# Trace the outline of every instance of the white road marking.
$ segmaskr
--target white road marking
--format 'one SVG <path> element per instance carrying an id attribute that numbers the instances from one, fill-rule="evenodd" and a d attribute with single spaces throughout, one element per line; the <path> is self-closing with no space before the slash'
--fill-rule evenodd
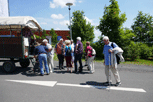
<path id="1" fill-rule="evenodd" d="M 27 80 L 5 80 L 7 81 L 16 82 L 30 84 L 36 85 L 47 86 L 52 87 L 58 82 L 56 81 L 41 81 Z"/>
<path id="2" fill-rule="evenodd" d="M 68 84 L 62 83 L 58 83 L 55 85 L 66 86 L 79 87 L 87 88 L 91 88 L 93 86 L 88 85 L 84 85 L 74 84 Z"/>
<path id="3" fill-rule="evenodd" d="M 7 81 L 16 82 L 30 84 L 37 85 L 46 86 L 53 87 L 54 85 L 63 86 L 77 87 L 88 88 L 96 88 L 100 89 L 113 90 L 125 91 L 138 92 L 146 92 L 144 89 L 140 88 L 133 88 L 119 87 L 114 87 L 100 86 L 87 85 L 73 84 L 59 83 L 56 82 L 58 81 L 41 81 L 27 80 L 5 80 Z"/>
<path id="4" fill-rule="evenodd" d="M 117 87 L 112 87 L 102 86 L 98 86 L 86 85 L 72 84 L 58 83 L 55 85 L 66 86 L 79 87 L 88 88 L 92 88 L 105 89 L 110 90 L 108 89 L 113 90 L 127 91 L 138 92 L 147 92 L 145 90 L 137 88 L 131 88 Z"/>

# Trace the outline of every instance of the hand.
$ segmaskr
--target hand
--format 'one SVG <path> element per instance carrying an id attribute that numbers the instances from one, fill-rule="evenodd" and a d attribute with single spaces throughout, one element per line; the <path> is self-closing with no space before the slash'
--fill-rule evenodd
<path id="1" fill-rule="evenodd" d="M 105 65 L 105 62 L 103 62 L 103 65 Z"/>
<path id="2" fill-rule="evenodd" d="M 107 51 L 112 53 L 114 52 L 110 49 Z"/>

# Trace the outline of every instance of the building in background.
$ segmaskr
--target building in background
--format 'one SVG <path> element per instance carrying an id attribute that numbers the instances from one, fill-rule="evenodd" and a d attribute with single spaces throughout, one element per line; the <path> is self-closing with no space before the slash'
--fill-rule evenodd
<path id="1" fill-rule="evenodd" d="M 69 30 L 55 30 L 55 32 L 57 35 L 62 37 L 64 41 L 67 40 L 67 36 L 69 36 L 70 38 Z M 0 36 L 3 35 L 10 35 L 10 31 L 0 31 Z M 15 31 L 11 31 L 13 32 L 11 34 L 16 36 L 20 36 L 20 32 L 18 31 L 19 32 Z M 40 36 L 42 36 L 43 33 L 42 32 L 38 33 L 40 32 L 36 32 L 33 34 Z M 46 34 L 50 34 L 50 30 L 46 30 Z"/>

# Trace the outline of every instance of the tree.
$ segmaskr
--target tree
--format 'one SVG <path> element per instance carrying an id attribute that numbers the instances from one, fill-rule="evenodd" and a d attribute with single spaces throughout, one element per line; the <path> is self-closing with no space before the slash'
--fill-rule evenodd
<path id="1" fill-rule="evenodd" d="M 52 36 L 52 41 L 55 45 L 58 41 L 57 42 L 57 37 L 58 35 L 54 32 L 56 31 L 52 28 L 50 31 L 50 35 Z"/>
<path id="2" fill-rule="evenodd" d="M 43 32 L 41 33 L 43 33 L 41 37 L 42 39 L 46 39 L 46 36 L 48 36 L 48 34 L 46 34 L 46 30 L 43 29 Z"/>
<path id="3" fill-rule="evenodd" d="M 94 35 L 94 26 L 91 25 L 91 23 L 87 22 L 85 18 L 84 12 L 82 11 L 78 11 L 80 10 L 73 12 L 72 27 L 71 25 L 72 31 L 72 37 L 75 43 L 76 38 L 79 36 L 82 38 L 82 41 L 88 41 L 92 42 L 95 36 Z"/>
<path id="4" fill-rule="evenodd" d="M 135 20 L 133 25 L 131 26 L 133 31 L 136 36 L 134 39 L 135 42 L 141 42 L 146 43 L 153 42 L 153 16 L 151 16 L 148 14 L 143 14 L 141 10 L 138 14 L 138 16 L 133 20 Z"/>
<path id="5" fill-rule="evenodd" d="M 124 13 L 120 15 L 120 13 L 119 15 L 120 11 L 118 3 L 116 0 L 110 0 L 111 4 L 108 6 L 104 8 L 104 14 L 102 18 L 100 18 L 100 23 L 97 27 L 102 33 L 102 35 L 108 36 L 110 40 L 111 41 L 115 42 L 120 46 L 122 45 L 121 38 L 121 34 L 120 34 L 123 30 L 122 26 L 123 24 L 126 20 L 126 14 Z"/>

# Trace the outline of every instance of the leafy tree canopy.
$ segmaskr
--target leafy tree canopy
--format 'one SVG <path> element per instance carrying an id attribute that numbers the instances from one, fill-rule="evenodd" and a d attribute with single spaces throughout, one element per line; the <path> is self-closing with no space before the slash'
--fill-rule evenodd
<path id="1" fill-rule="evenodd" d="M 91 25 L 91 23 L 87 22 L 85 18 L 84 12 L 79 10 L 74 12 L 73 12 L 72 27 L 71 25 L 72 29 L 72 37 L 75 43 L 77 37 L 80 36 L 82 39 L 82 41 L 88 41 L 92 42 L 95 36 L 94 35 L 94 26 Z"/>
<path id="2" fill-rule="evenodd" d="M 131 26 L 133 31 L 136 36 L 134 39 L 135 42 L 141 42 L 146 43 L 153 42 L 153 16 L 151 16 L 148 14 L 143 14 L 141 10 L 138 14 L 138 16 L 133 20 L 135 20 L 133 25 Z"/>
<path id="3" fill-rule="evenodd" d="M 121 14 L 120 15 L 120 11 L 118 3 L 116 0 L 110 0 L 110 3 L 112 3 L 108 6 L 104 8 L 104 14 L 102 18 L 100 18 L 100 22 L 99 26 L 96 27 L 102 32 L 102 35 L 108 36 L 111 42 L 112 41 L 118 43 L 118 45 L 122 45 L 121 38 L 121 32 L 123 28 L 122 27 L 123 23 L 125 22 L 127 18 L 126 19 L 126 15 L 125 13 Z"/>

